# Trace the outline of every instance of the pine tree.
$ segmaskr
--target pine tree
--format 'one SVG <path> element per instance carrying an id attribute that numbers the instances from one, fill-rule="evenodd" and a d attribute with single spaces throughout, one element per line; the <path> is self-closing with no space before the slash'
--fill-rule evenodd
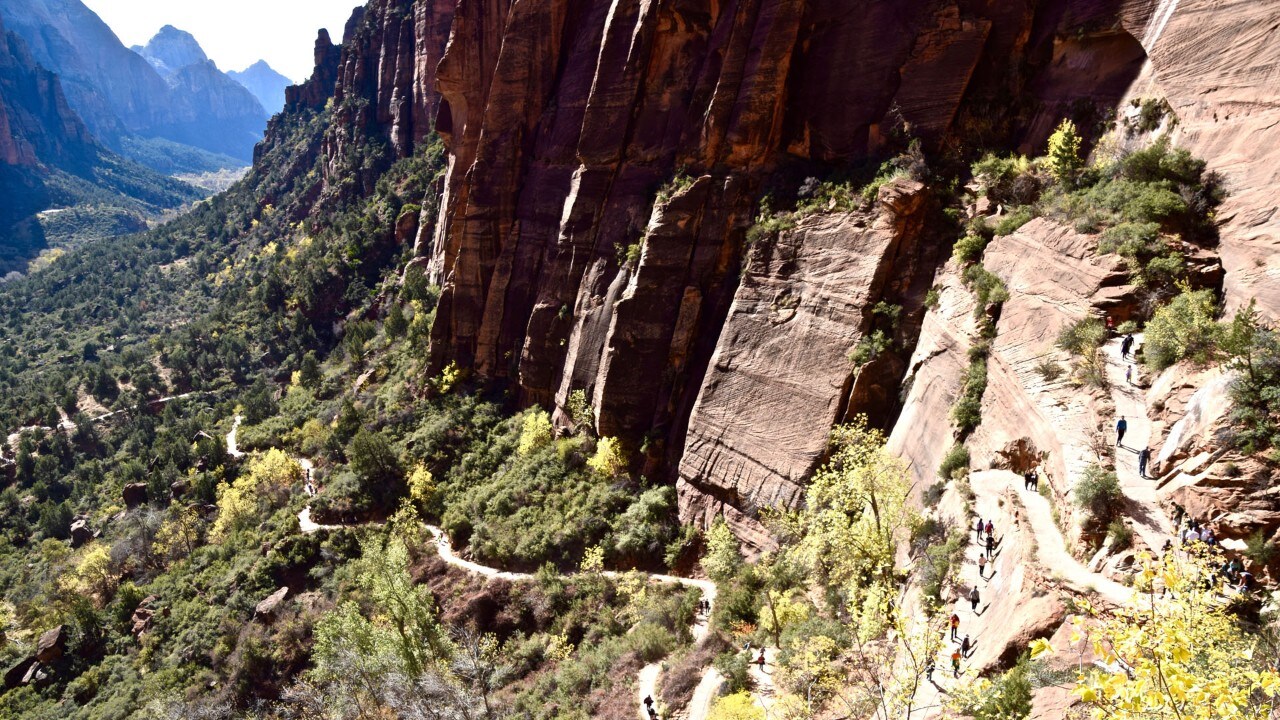
<path id="1" fill-rule="evenodd" d="M 1070 119 L 1063 119 L 1048 141 L 1048 159 L 1051 172 L 1061 185 L 1068 188 L 1074 188 L 1077 174 L 1083 164 L 1080 154 L 1081 140 L 1076 127 Z"/>

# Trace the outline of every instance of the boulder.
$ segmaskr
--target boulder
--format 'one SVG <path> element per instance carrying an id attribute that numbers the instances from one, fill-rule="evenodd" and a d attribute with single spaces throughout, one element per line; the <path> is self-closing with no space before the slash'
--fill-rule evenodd
<path id="1" fill-rule="evenodd" d="M 64 626 L 60 625 L 43 633 L 38 640 L 36 648 L 35 657 L 40 663 L 48 665 L 53 663 L 60 659 L 64 654 L 67 642 L 67 638 Z"/>
<path id="2" fill-rule="evenodd" d="M 131 483 L 124 486 L 122 496 L 127 508 L 132 509 L 137 507 L 147 502 L 147 487 L 145 483 Z"/>
<path id="3" fill-rule="evenodd" d="M 177 480 L 170 485 L 171 497 L 172 499 L 176 500 L 186 495 L 190 488 L 189 482 L 185 480 Z"/>
<path id="4" fill-rule="evenodd" d="M 289 588 L 286 586 L 279 589 L 257 604 L 255 611 L 255 618 L 268 620 L 272 618 L 278 610 L 288 595 Z"/>
<path id="5" fill-rule="evenodd" d="M 35 656 L 30 656 L 19 661 L 5 671 L 3 678 L 4 688 L 7 690 L 16 688 L 24 684 L 28 675 L 34 667 L 38 667 L 39 663 Z"/>
<path id="6" fill-rule="evenodd" d="M 77 548 L 91 541 L 94 537 L 94 533 L 89 527 L 86 519 L 81 518 L 74 521 L 71 525 L 69 530 L 71 545 L 73 548 Z"/>

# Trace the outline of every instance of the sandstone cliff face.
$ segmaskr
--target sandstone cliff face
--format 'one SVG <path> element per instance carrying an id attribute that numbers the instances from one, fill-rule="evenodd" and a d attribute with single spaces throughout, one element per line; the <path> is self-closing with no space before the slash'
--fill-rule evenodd
<path id="1" fill-rule="evenodd" d="M 859 372 L 848 356 L 871 327 L 873 304 L 896 293 L 906 277 L 894 274 L 896 264 L 918 254 L 925 216 L 922 186 L 909 180 L 881 187 L 878 207 L 869 212 L 822 215 L 804 219 L 797 227 L 754 245 L 691 414 L 677 485 L 682 516 L 706 523 L 722 513 L 733 523 L 735 532 L 756 548 L 769 545 L 767 534 L 750 519 L 760 507 L 796 505 L 802 499 L 804 482 L 826 454 L 829 428 L 847 416 L 868 409 L 857 407 L 850 394 Z"/>
<path id="2" fill-rule="evenodd" d="M 494 1 L 376 0 L 353 17 L 341 55 L 324 34 L 317 43 L 317 73 L 308 83 L 288 90 L 287 106 L 320 109 L 333 95 L 334 123 L 323 145 L 330 185 L 341 183 L 339 158 L 372 158 L 356 185 L 370 188 L 379 167 L 418 148 L 434 125 L 450 152 L 439 216 L 420 223 L 414 250 L 442 291 L 431 345 L 434 369 L 456 362 L 483 380 L 511 387 L 520 403 L 552 407 L 563 424 L 570 396 L 582 391 L 595 408 L 595 432 L 624 439 L 645 475 L 678 481 L 684 518 L 702 520 L 723 511 L 752 542 L 764 542 L 751 516 L 761 504 L 796 501 L 804 477 L 821 458 L 827 429 L 857 408 L 888 408 L 878 422 L 891 425 L 898 409 L 893 386 L 904 376 L 902 415 L 890 437 L 925 487 L 952 439 L 948 411 L 959 388 L 975 332 L 971 298 L 951 265 L 934 279 L 935 259 L 894 267 L 902 244 L 933 245 L 903 227 L 890 245 L 855 253 L 839 243 L 867 243 L 877 223 L 900 223 L 912 213 L 887 210 L 882 218 L 820 218 L 753 248 L 744 241 L 768 182 L 781 171 L 857 160 L 888 146 L 902 123 L 930 143 L 1006 144 L 1035 152 L 1063 114 L 1097 121 L 1137 85 L 1168 96 L 1181 117 L 1175 135 L 1242 182 L 1265 188 L 1276 165 L 1244 149 L 1266 135 L 1271 55 L 1255 9 L 1210 13 L 1201 1 L 875 2 L 856 9 L 823 0 L 674 1 L 635 6 L 583 0 Z M 1059 327 L 1090 312 L 1128 313 L 1121 269 L 1084 251 L 1090 239 L 1041 221 L 993 244 L 988 265 L 1014 290 L 997 323 L 983 425 L 973 437 L 976 456 L 989 459 L 1019 439 L 1046 452 L 1060 494 L 1089 460 L 1109 410 L 1105 402 L 1043 380 L 1033 368 L 1047 357 L 1067 361 L 1052 345 Z M 1264 289 L 1272 206 L 1257 194 L 1235 192 L 1224 211 L 1223 252 L 1231 301 Z M 930 283 L 938 290 L 938 309 L 916 315 L 899 339 L 905 353 L 855 375 L 845 355 L 866 329 L 867 308 L 891 289 L 917 310 Z M 1198 21 L 1224 46 L 1251 48 L 1251 60 L 1236 62 L 1191 37 Z M 1259 120 L 1209 131 L 1212 114 L 1229 106 Z M 842 247 L 850 266 L 823 269 L 819 258 Z M 831 287 L 808 289 L 827 271 Z M 811 296 L 828 303 L 803 314 Z"/>
<path id="3" fill-rule="evenodd" d="M 782 160 L 837 161 L 856 159 L 885 145 L 898 115 L 921 136 L 940 141 L 979 114 L 967 99 L 989 101 L 1008 85 L 1011 64 L 1032 77 L 1048 72 L 1057 30 L 1115 18 L 1115 9 L 1082 4 L 1083 9 L 1012 7 L 957 3 L 874 3 L 855 12 L 837 4 L 786 0 L 716 4 L 685 2 L 626 7 L 591 2 L 459 3 L 437 77 L 440 100 L 438 128 L 452 154 L 440 222 L 419 236 L 418 247 L 443 291 L 433 334 L 434 367 L 456 362 L 487 379 L 515 384 L 523 402 L 562 406 L 574 390 L 593 398 L 599 431 L 647 448 L 646 471 L 665 475 L 683 463 L 686 426 L 705 383 L 743 251 L 743 231 L 755 214 L 762 182 Z M 737 462 L 712 462 L 700 437 L 681 486 L 736 487 Z M 798 480 L 825 428 L 818 423 L 799 460 L 771 468 L 764 474 Z M 724 442 L 747 445 L 719 450 L 747 465 L 775 464 L 750 446 L 749 433 Z M 680 168 L 702 179 L 669 200 L 654 199 Z M 1113 81 L 1137 66 L 1122 62 L 1102 73 Z M 630 268 L 624 250 L 639 243 L 640 264 Z M 794 487 L 769 494 L 775 499 L 794 498 Z"/>
<path id="4" fill-rule="evenodd" d="M 1280 143 L 1276 142 L 1280 116 L 1280 40 L 1274 4 L 1236 0 L 1224 3 L 1207 0 L 1147 0 L 1130 3 L 1126 21 L 1146 49 L 1149 60 L 1127 98 L 1167 98 L 1178 120 L 1171 133 L 1175 142 L 1207 160 L 1210 167 L 1224 173 L 1230 195 L 1218 213 L 1222 241 L 1218 250 L 1226 271 L 1225 292 L 1229 307 L 1236 308 L 1257 297 L 1260 307 L 1272 318 L 1280 317 L 1280 256 L 1274 251 L 1280 241 L 1280 220 L 1274 188 L 1280 179 Z"/>
<path id="5" fill-rule="evenodd" d="M 56 76 L 38 65 L 20 38 L 6 30 L 0 21 L 0 164 L 30 166 L 43 162 L 53 165 L 85 164 L 95 145 L 83 123 L 68 105 Z"/>

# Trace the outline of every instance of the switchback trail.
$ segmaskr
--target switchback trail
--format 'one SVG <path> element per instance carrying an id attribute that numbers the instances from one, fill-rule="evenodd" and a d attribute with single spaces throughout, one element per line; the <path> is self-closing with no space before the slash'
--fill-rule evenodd
<path id="1" fill-rule="evenodd" d="M 439 556 L 447 563 L 473 574 L 516 582 L 532 581 L 533 574 L 504 570 L 484 565 L 462 558 L 455 552 L 447 535 L 440 527 L 425 523 L 425 527 L 432 536 Z M 714 667 L 708 667 L 704 672 L 684 715 L 689 720 L 705 720 L 724 679 Z M 637 698 L 638 716 L 643 720 L 649 720 L 643 704 L 644 697 L 657 697 L 657 686 L 662 670 L 662 663 L 652 663 L 642 668 L 637 677 Z M 674 584 L 698 589 L 713 610 L 718 592 L 713 581 L 664 574 L 646 573 L 648 580 L 655 583 Z M 348 527 L 348 525 L 322 525 L 311 520 L 311 508 L 309 504 L 298 515 L 300 531 L 305 534 Z M 710 612 L 696 614 L 690 632 L 696 644 L 701 644 L 709 635 Z M 238 430 L 243 418 L 236 414 L 226 440 L 228 454 L 235 458 L 244 457 L 245 453 L 238 448 Z M 290 456 L 304 468 L 309 484 L 314 464 L 309 458 Z M 619 571 L 603 571 L 605 577 L 618 578 L 627 574 Z M 765 678 L 770 688 L 772 684 L 771 678 Z"/>
<path id="2" fill-rule="evenodd" d="M 1107 343 L 1103 349 L 1107 378 L 1115 408 L 1116 419 L 1123 416 L 1128 424 L 1124 444 L 1115 448 L 1117 477 L 1122 490 L 1132 506 L 1131 518 L 1138 534 L 1153 552 L 1159 552 L 1166 540 L 1172 539 L 1174 532 L 1172 523 L 1158 503 L 1156 494 L 1157 482 L 1156 478 L 1146 478 L 1139 472 L 1138 453 L 1150 445 L 1150 424 L 1147 413 L 1143 388 L 1126 380 L 1126 367 L 1133 367 L 1135 376 L 1139 368 L 1121 354 L 1122 339 L 1117 338 Z M 1135 347 L 1142 345 L 1142 334 L 1135 334 Z"/>

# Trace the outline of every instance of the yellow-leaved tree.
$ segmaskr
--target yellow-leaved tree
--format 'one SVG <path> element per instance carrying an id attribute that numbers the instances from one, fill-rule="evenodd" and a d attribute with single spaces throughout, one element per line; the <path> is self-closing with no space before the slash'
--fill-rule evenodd
<path id="1" fill-rule="evenodd" d="M 1229 611 L 1227 598 L 1234 593 L 1223 589 L 1214 572 L 1222 561 L 1215 552 L 1169 553 L 1159 562 L 1144 553 L 1140 558 L 1141 568 L 1135 578 L 1135 587 L 1141 590 L 1132 606 L 1105 613 L 1086 605 L 1083 614 L 1073 618 L 1072 648 L 1061 649 L 1082 654 L 1091 649 L 1098 659 L 1094 666 L 1084 665 L 1075 690 L 1090 708 L 1094 718 L 1118 720 L 1255 720 L 1274 717 L 1280 677 L 1275 671 L 1275 658 L 1256 631 L 1243 628 L 1241 618 Z M 1055 651 L 1045 640 L 1032 645 L 1032 657 Z"/>
<path id="2" fill-rule="evenodd" d="M 245 472 L 231 484 L 219 486 L 217 490 L 218 516 L 211 530 L 211 536 L 215 539 L 222 539 L 245 527 L 257 513 L 260 503 L 279 503 L 286 497 L 290 486 L 303 480 L 304 472 L 301 466 L 281 450 L 273 448 L 252 458 Z"/>
<path id="3" fill-rule="evenodd" d="M 806 492 L 804 509 L 775 516 L 777 530 L 795 539 L 788 552 L 792 560 L 809 570 L 810 577 L 843 596 L 856 634 L 864 640 L 879 636 L 891 625 L 890 607 L 899 583 L 894 570 L 897 543 L 906 541 L 919 516 L 909 504 L 910 481 L 905 462 L 886 451 L 883 433 L 867 426 L 864 416 L 832 430 L 832 458 L 815 474 Z"/>
<path id="4" fill-rule="evenodd" d="M 911 717 L 920 709 L 917 698 L 930 659 L 937 651 L 942 629 L 935 624 L 917 623 L 908 629 L 896 610 L 902 580 L 895 568 L 896 553 L 918 522 L 918 515 L 909 503 L 910 477 L 905 462 L 886 451 L 884 435 L 860 418 L 833 430 L 831 459 L 816 472 L 806 492 L 804 505 L 800 510 L 770 514 L 770 524 L 784 543 L 787 560 L 803 569 L 805 575 L 842 600 L 850 647 L 841 651 L 831 639 L 816 635 L 784 649 L 780 679 L 796 694 L 785 697 L 796 703 L 806 717 L 824 703 L 855 716 L 898 720 Z M 761 612 L 762 622 L 770 622 L 770 609 L 780 605 L 771 594 Z"/>

